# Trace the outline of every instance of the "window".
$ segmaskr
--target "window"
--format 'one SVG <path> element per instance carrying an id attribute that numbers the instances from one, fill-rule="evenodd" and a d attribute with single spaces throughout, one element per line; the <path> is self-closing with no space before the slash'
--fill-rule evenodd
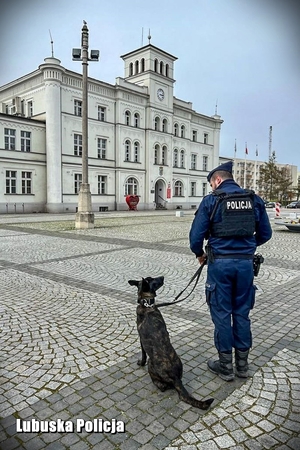
<path id="1" fill-rule="evenodd" d="M 130 111 L 126 110 L 125 113 L 125 124 L 129 126 L 130 126 L 131 119 L 131 115 Z"/>
<path id="2" fill-rule="evenodd" d="M 78 100 L 74 100 L 74 115 L 78 116 L 82 116 L 82 101 Z"/>
<path id="3" fill-rule="evenodd" d="M 191 182 L 190 185 L 191 191 L 190 195 L 192 196 L 196 196 L 196 182 Z"/>
<path id="4" fill-rule="evenodd" d="M 16 184 L 17 172 L 15 171 L 6 170 L 6 194 L 16 194 Z"/>
<path id="5" fill-rule="evenodd" d="M 30 152 L 31 150 L 31 132 L 23 131 L 21 131 L 21 151 L 26 152 Z"/>
<path id="6" fill-rule="evenodd" d="M 160 127 L 160 119 L 157 115 L 154 120 L 154 129 L 157 131 L 159 131 Z"/>
<path id="7" fill-rule="evenodd" d="M 105 121 L 106 119 L 106 108 L 101 106 L 98 106 L 98 120 L 101 121 Z"/>
<path id="8" fill-rule="evenodd" d="M 76 173 L 74 175 L 74 193 L 77 194 L 79 193 L 80 188 L 82 181 L 82 174 Z"/>
<path id="9" fill-rule="evenodd" d="M 196 154 L 192 154 L 191 157 L 191 168 L 192 170 L 196 170 L 197 166 L 197 156 Z"/>
<path id="10" fill-rule="evenodd" d="M 139 142 L 135 141 L 137 142 L 134 142 L 134 162 L 139 162 L 140 146 Z"/>
<path id="11" fill-rule="evenodd" d="M 157 72 L 158 70 L 158 61 L 159 60 L 155 59 L 154 64 L 154 71 Z"/>
<path id="12" fill-rule="evenodd" d="M 135 63 L 135 74 L 138 74 L 139 72 L 139 63 L 138 59 Z"/>
<path id="13" fill-rule="evenodd" d="M 146 59 L 142 58 L 141 63 L 141 72 L 144 72 L 145 70 L 145 60 Z"/>
<path id="14" fill-rule="evenodd" d="M 125 161 L 130 161 L 131 146 L 131 142 L 128 140 L 126 140 L 125 143 Z"/>
<path id="15" fill-rule="evenodd" d="M 163 74 L 163 69 L 164 65 L 162 61 L 160 63 L 160 73 Z"/>
<path id="16" fill-rule="evenodd" d="M 178 150 L 176 149 L 174 149 L 173 156 L 173 167 L 177 168 L 178 166 Z"/>
<path id="17" fill-rule="evenodd" d="M 154 164 L 159 164 L 159 158 L 160 148 L 158 144 L 156 146 L 155 144 L 154 157 Z"/>
<path id="18" fill-rule="evenodd" d="M 205 196 L 207 193 L 207 183 L 202 183 L 202 196 Z"/>
<path id="19" fill-rule="evenodd" d="M 174 187 L 174 195 L 175 197 L 182 196 L 183 196 L 183 185 L 181 181 L 176 181 Z"/>
<path id="20" fill-rule="evenodd" d="M 166 64 L 166 72 L 165 70 L 166 77 L 169 77 L 169 66 L 170 65 Z"/>
<path id="21" fill-rule="evenodd" d="M 129 68 L 129 76 L 132 76 L 133 74 L 133 63 L 130 63 Z"/>
<path id="22" fill-rule="evenodd" d="M 101 159 L 106 159 L 107 141 L 107 139 L 99 138 L 97 140 L 97 150 L 98 158 Z"/>
<path id="23" fill-rule="evenodd" d="M 5 128 L 4 131 L 5 150 L 15 150 L 15 142 L 16 130 L 12 129 Z"/>
<path id="24" fill-rule="evenodd" d="M 164 146 L 162 148 L 162 154 L 161 163 L 162 165 L 166 165 L 167 163 L 167 148 L 168 147 Z"/>
<path id="25" fill-rule="evenodd" d="M 135 113 L 134 116 L 134 125 L 137 129 L 140 125 L 140 117 L 138 113 Z"/>
<path id="26" fill-rule="evenodd" d="M 27 104 L 27 115 L 28 117 L 32 117 L 33 115 L 33 102 L 31 101 L 30 100 Z"/>
<path id="27" fill-rule="evenodd" d="M 195 142 L 197 141 L 197 132 L 198 131 L 194 130 L 192 132 L 192 141 Z"/>
<path id="28" fill-rule="evenodd" d="M 167 119 L 163 119 L 162 124 L 162 130 L 163 132 L 167 132 L 168 130 L 167 123 Z"/>
<path id="29" fill-rule="evenodd" d="M 184 138 L 185 136 L 185 127 L 183 124 L 181 127 L 181 138 Z"/>
<path id="30" fill-rule="evenodd" d="M 175 123 L 174 126 L 174 135 L 177 136 L 178 136 L 179 132 L 178 134 L 179 131 L 179 127 L 177 123 Z"/>
<path id="31" fill-rule="evenodd" d="M 208 133 L 204 133 L 203 137 L 204 135 L 203 140 L 204 144 L 208 144 Z"/>
<path id="32" fill-rule="evenodd" d="M 209 170 L 207 169 L 208 165 L 208 158 L 207 156 L 203 156 L 203 170 L 205 171 Z"/>
<path id="33" fill-rule="evenodd" d="M 98 175 L 98 194 L 106 194 L 107 192 L 107 176 Z"/>
<path id="34" fill-rule="evenodd" d="M 183 168 L 185 167 L 185 154 L 184 150 L 181 150 L 180 155 L 180 167 Z"/>
<path id="35" fill-rule="evenodd" d="M 129 178 L 125 184 L 125 195 L 137 195 L 138 189 L 138 183 L 136 179 L 132 177 L 133 178 Z"/>
<path id="36" fill-rule="evenodd" d="M 22 194 L 31 194 L 32 192 L 32 172 L 22 171 Z"/>
<path id="37" fill-rule="evenodd" d="M 82 156 L 82 135 L 78 134 L 74 134 L 74 155 L 77 156 Z"/>

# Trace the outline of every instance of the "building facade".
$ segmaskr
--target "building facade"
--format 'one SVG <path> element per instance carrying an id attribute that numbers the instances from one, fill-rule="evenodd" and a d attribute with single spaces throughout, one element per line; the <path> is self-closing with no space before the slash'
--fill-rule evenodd
<path id="1" fill-rule="evenodd" d="M 240 186 L 248 189 L 252 189 L 258 194 L 264 197 L 264 193 L 260 189 L 260 178 L 261 168 L 265 166 L 266 162 L 264 161 L 251 160 L 245 159 L 233 158 L 233 174 L 236 181 Z M 280 169 L 285 169 L 288 177 L 289 177 L 293 187 L 297 186 L 298 182 L 297 170 L 297 166 L 292 165 L 288 164 L 284 164 L 276 163 L 276 166 Z"/>
<path id="2" fill-rule="evenodd" d="M 207 173 L 219 163 L 219 145 L 222 120 L 219 115 L 207 116 L 193 110 L 192 103 L 174 98 L 174 64 L 177 58 L 150 44 L 122 56 L 124 63 L 124 78 L 118 77 L 114 85 L 92 78 L 88 78 L 88 145 L 89 181 L 94 211 L 115 210 L 126 210 L 127 206 L 125 199 L 127 195 L 139 195 L 138 209 L 168 208 L 194 209 L 208 192 Z M 1 175 L 0 212 L 26 211 L 75 212 L 78 204 L 78 194 L 82 176 L 82 75 L 64 68 L 57 58 L 49 57 L 33 72 L 0 87 L 0 105 L 2 109 L 0 116 L 0 169 Z"/>

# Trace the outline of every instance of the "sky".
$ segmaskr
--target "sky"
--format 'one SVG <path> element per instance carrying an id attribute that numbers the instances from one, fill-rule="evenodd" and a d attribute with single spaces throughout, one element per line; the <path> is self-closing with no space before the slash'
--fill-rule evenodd
<path id="1" fill-rule="evenodd" d="M 256 147 L 258 151 L 258 161 L 269 161 L 269 130 L 272 125 L 272 143 L 271 150 L 275 152 L 277 163 L 297 165 L 300 172 L 300 0 L 294 0 L 84 0 L 2 0 L 0 19 L 0 86 L 35 70 L 51 53 L 51 34 L 53 42 L 54 56 L 60 60 L 63 67 L 81 73 L 81 64 L 72 60 L 72 48 L 81 47 L 81 30 L 84 19 L 88 24 L 90 49 L 100 49 L 100 62 L 89 64 L 89 76 L 114 85 L 116 77 L 124 77 L 124 65 L 120 56 L 147 44 L 150 28 L 151 44 L 177 57 L 175 64 L 175 81 L 174 94 L 177 98 L 191 102 L 198 113 L 213 116 L 216 110 L 223 120 L 220 142 L 220 156 L 233 158 L 236 141 L 236 156 L 244 159 L 246 145 L 248 150 L 248 159 L 255 159 Z"/>

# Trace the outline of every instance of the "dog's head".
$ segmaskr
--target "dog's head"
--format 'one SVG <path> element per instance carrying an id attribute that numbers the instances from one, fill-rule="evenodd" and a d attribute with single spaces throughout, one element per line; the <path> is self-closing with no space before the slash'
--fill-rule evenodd
<path id="1" fill-rule="evenodd" d="M 141 298 L 152 298 L 156 296 L 156 292 L 164 283 L 164 277 L 162 276 L 160 277 L 154 278 L 150 277 L 142 278 L 142 280 L 129 280 L 128 283 L 132 286 L 136 286 L 138 289 L 138 304 Z"/>

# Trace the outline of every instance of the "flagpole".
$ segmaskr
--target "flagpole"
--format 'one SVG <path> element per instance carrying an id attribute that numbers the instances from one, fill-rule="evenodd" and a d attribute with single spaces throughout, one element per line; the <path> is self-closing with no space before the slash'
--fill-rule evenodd
<path id="1" fill-rule="evenodd" d="M 245 152 L 244 167 L 244 189 L 246 189 L 246 159 L 248 151 L 247 148 L 247 141 L 245 144 Z"/>
<path id="2" fill-rule="evenodd" d="M 257 182 L 256 175 L 257 161 L 258 151 L 257 144 L 256 147 L 256 154 L 255 158 L 254 171 L 254 189 L 255 193 L 257 191 L 256 182 Z"/>

